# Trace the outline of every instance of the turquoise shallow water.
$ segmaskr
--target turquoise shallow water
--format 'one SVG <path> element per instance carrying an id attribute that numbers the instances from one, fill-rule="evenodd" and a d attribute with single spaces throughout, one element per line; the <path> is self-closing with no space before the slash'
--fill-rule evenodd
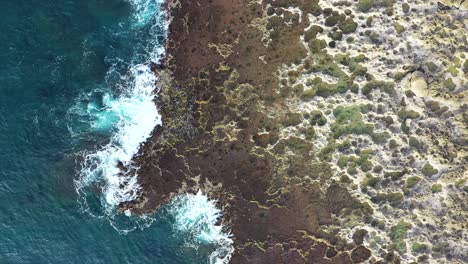
<path id="1" fill-rule="evenodd" d="M 156 216 L 150 216 L 152 223 L 149 227 L 135 230 L 125 235 L 113 228 L 118 225 L 120 230 L 137 226 L 135 218 L 120 216 L 116 217 L 105 212 L 106 199 L 99 190 L 106 184 L 101 170 L 79 196 L 75 190 L 83 170 L 82 160 L 86 153 L 95 153 L 111 143 L 118 147 L 124 144 L 115 138 L 126 123 L 134 124 L 130 116 L 138 114 L 131 104 L 133 96 L 127 89 L 128 83 L 136 83 L 128 73 L 136 63 L 147 64 L 164 42 L 164 29 L 158 5 L 150 0 L 69 0 L 65 1 L 47 0 L 2 0 L 0 4 L 0 239 L 0 263 L 206 263 L 218 240 L 206 237 L 219 235 L 220 231 L 202 222 L 214 223 L 219 215 L 215 208 L 195 212 L 206 212 L 201 217 L 202 224 L 195 223 L 200 215 L 193 216 L 193 211 L 168 207 Z M 200 234 L 177 225 L 201 229 Z M 191 199 L 203 204 L 208 202 L 203 199 Z M 211 219 L 203 219 L 214 212 Z M 85 210 L 92 212 L 95 216 L 88 214 Z M 183 206 L 179 200 L 176 206 Z"/>

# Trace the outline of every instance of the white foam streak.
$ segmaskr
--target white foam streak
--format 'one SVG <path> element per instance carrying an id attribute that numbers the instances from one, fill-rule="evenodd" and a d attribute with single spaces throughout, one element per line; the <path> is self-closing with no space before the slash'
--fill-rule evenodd
<path id="1" fill-rule="evenodd" d="M 220 222 L 222 215 L 222 210 L 216 207 L 216 201 L 207 199 L 209 198 L 200 191 L 196 195 L 192 194 L 187 194 L 176 197 L 170 206 L 170 212 L 174 215 L 175 219 L 174 227 L 183 234 L 189 235 L 187 242 L 188 246 L 196 247 L 200 244 L 208 244 L 216 246 L 216 250 L 209 255 L 209 264 L 227 264 L 229 261 L 234 250 L 232 236 L 229 231 L 224 229 Z"/>

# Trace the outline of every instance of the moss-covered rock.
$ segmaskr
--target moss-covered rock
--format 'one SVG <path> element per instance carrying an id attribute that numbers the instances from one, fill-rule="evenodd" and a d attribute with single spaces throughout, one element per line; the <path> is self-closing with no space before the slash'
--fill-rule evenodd
<path id="1" fill-rule="evenodd" d="M 380 144 L 386 143 L 390 136 L 388 132 L 384 131 L 384 132 L 377 133 L 373 133 L 372 135 L 372 139 L 373 139 L 375 143 Z"/>
<path id="2" fill-rule="evenodd" d="M 410 119 L 416 119 L 420 117 L 419 113 L 413 110 L 409 110 L 405 108 L 403 109 L 402 109 L 398 112 L 398 116 L 401 120 Z"/>
<path id="3" fill-rule="evenodd" d="M 402 9 L 404 13 L 408 13 L 410 9 L 410 7 L 408 3 L 403 3 L 402 5 Z"/>
<path id="4" fill-rule="evenodd" d="M 416 149 L 421 149 L 422 145 L 420 141 L 416 138 L 414 137 L 410 137 L 409 142 L 409 146 Z"/>
<path id="5" fill-rule="evenodd" d="M 361 186 L 365 187 L 369 186 L 374 187 L 381 181 L 381 178 L 379 177 L 375 177 L 370 174 L 366 174 L 366 176 L 363 181 L 362 180 Z"/>
<path id="6" fill-rule="evenodd" d="M 367 160 L 363 161 L 361 165 L 360 166 L 360 167 L 363 172 L 367 172 L 371 170 L 373 167 L 373 163 L 371 161 Z"/>
<path id="7" fill-rule="evenodd" d="M 353 60 L 352 60 L 349 65 L 349 69 L 354 76 L 364 76 L 367 72 L 367 68 L 359 64 Z"/>
<path id="8" fill-rule="evenodd" d="M 451 91 L 455 90 L 456 86 L 457 85 L 453 82 L 452 78 L 447 78 L 449 79 L 446 79 L 443 83 L 446 88 L 450 91 Z"/>
<path id="9" fill-rule="evenodd" d="M 333 144 L 329 144 L 320 150 L 318 157 L 320 158 L 320 160 L 329 162 L 332 160 L 332 156 L 335 151 L 335 148 Z"/>
<path id="10" fill-rule="evenodd" d="M 395 73 L 393 78 L 398 81 L 402 80 L 406 75 L 406 73 L 404 72 L 399 72 Z"/>
<path id="11" fill-rule="evenodd" d="M 301 114 L 299 113 L 287 113 L 285 117 L 284 118 L 283 122 L 282 122 L 284 126 L 295 126 L 300 124 L 301 123 L 302 123 L 303 118 Z"/>
<path id="12" fill-rule="evenodd" d="M 309 126 L 307 127 L 302 129 L 302 132 L 307 140 L 310 140 L 314 138 L 316 134 L 315 130 L 313 126 Z"/>
<path id="13" fill-rule="evenodd" d="M 373 172 L 376 173 L 381 173 L 383 170 L 383 166 L 379 165 L 377 165 L 373 168 Z"/>
<path id="14" fill-rule="evenodd" d="M 309 46 L 312 52 L 317 53 L 321 50 L 327 47 L 327 42 L 324 40 L 320 39 L 316 39 L 314 38 L 309 42 Z"/>
<path id="15" fill-rule="evenodd" d="M 402 25 L 397 22 L 396 21 L 393 25 L 397 33 L 397 34 L 401 34 L 406 31 L 406 28 Z"/>
<path id="16" fill-rule="evenodd" d="M 430 111 L 435 112 L 436 112 L 440 109 L 440 105 L 439 102 L 431 100 L 429 100 L 425 102 L 426 107 L 428 107 Z"/>
<path id="17" fill-rule="evenodd" d="M 384 119 L 383 120 L 386 124 L 388 126 L 392 125 L 394 122 L 393 118 L 390 116 L 386 116 L 382 118 Z"/>
<path id="18" fill-rule="evenodd" d="M 334 40 L 338 40 L 336 41 L 342 40 L 343 36 L 343 32 L 339 30 L 332 32 L 329 33 L 329 37 L 333 39 Z"/>
<path id="19" fill-rule="evenodd" d="M 357 9 L 362 12 L 367 12 L 371 10 L 374 5 L 374 0 L 359 0 L 357 4 Z"/>
<path id="20" fill-rule="evenodd" d="M 351 18 L 349 17 L 344 20 L 340 21 L 339 25 L 338 26 L 342 31 L 345 35 L 346 34 L 352 33 L 356 31 L 358 24 Z"/>
<path id="21" fill-rule="evenodd" d="M 326 26 L 332 27 L 338 24 L 338 22 L 342 21 L 347 17 L 343 14 L 336 14 L 338 15 L 333 15 L 326 18 L 325 23 Z"/>
<path id="22" fill-rule="evenodd" d="M 428 62 L 426 63 L 426 67 L 427 67 L 429 71 L 434 72 L 438 69 L 438 67 L 435 63 L 431 61 L 432 62 Z"/>
<path id="23" fill-rule="evenodd" d="M 307 30 L 304 34 L 304 40 L 307 42 L 312 41 L 310 40 L 315 39 L 318 34 L 323 32 L 323 28 L 319 26 L 315 25 L 312 25 L 309 30 Z"/>
<path id="24" fill-rule="evenodd" d="M 338 150 L 343 152 L 344 151 L 348 150 L 351 146 L 351 144 L 349 140 L 346 140 L 344 141 L 336 146 Z"/>
<path id="25" fill-rule="evenodd" d="M 353 242 L 357 245 L 361 245 L 363 243 L 364 239 L 364 238 L 368 233 L 368 231 L 364 229 L 359 229 L 355 231 L 352 237 L 353 238 Z"/>

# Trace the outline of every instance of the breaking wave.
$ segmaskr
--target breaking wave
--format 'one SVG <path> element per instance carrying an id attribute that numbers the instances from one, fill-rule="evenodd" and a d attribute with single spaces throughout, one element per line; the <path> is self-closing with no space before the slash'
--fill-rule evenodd
<path id="1" fill-rule="evenodd" d="M 231 233 L 221 223 L 221 219 L 223 215 L 222 210 L 216 206 L 216 201 L 207 199 L 209 198 L 200 191 L 196 194 L 187 194 L 176 197 L 169 206 L 169 211 L 175 217 L 174 227 L 180 235 L 185 236 L 185 245 L 194 248 L 198 250 L 202 247 L 208 247 L 211 253 L 208 258 L 208 263 L 213 264 L 227 264 L 231 257 L 233 250 L 233 241 Z"/>
<path id="2" fill-rule="evenodd" d="M 81 126 L 70 129 L 73 135 L 79 135 L 93 133 L 110 133 L 110 139 L 107 143 L 93 151 L 88 151 L 82 154 L 82 160 L 80 164 L 79 176 L 75 183 L 80 202 L 86 211 L 94 216 L 116 218 L 115 209 L 120 203 L 134 200 L 140 196 L 141 188 L 137 182 L 136 174 L 138 170 L 132 163 L 132 158 L 137 154 L 141 144 L 149 137 L 155 127 L 162 124 L 161 117 L 154 102 L 158 90 L 155 84 L 157 78 L 151 70 L 150 65 L 159 61 L 164 52 L 163 43 L 167 29 L 164 13 L 161 9 L 162 1 L 146 0 L 129 0 L 133 11 L 133 16 L 126 28 L 114 35 L 121 35 L 124 41 L 134 41 L 134 53 L 127 63 L 120 58 L 110 59 L 114 63 L 107 75 L 107 84 L 103 87 L 98 87 L 90 93 L 81 95 L 77 104 L 70 111 L 72 118 L 76 119 Z"/>

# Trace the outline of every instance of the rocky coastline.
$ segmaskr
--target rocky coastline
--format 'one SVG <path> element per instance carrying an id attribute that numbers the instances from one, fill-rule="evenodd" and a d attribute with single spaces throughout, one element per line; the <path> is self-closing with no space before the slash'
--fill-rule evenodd
<path id="1" fill-rule="evenodd" d="M 121 210 L 130 209 L 137 213 L 152 213 L 179 194 L 201 190 L 217 201 L 225 213 L 224 223 L 230 228 L 235 240 L 235 250 L 230 263 L 462 263 L 467 260 L 467 171 L 468 151 L 467 56 L 466 3 L 462 1 L 412 1 L 236 0 L 176 0 L 165 3 L 170 20 L 165 60 L 153 67 L 161 90 L 156 102 L 163 117 L 163 126 L 156 129 L 135 158 L 142 194 L 139 200 L 121 205 Z"/>

